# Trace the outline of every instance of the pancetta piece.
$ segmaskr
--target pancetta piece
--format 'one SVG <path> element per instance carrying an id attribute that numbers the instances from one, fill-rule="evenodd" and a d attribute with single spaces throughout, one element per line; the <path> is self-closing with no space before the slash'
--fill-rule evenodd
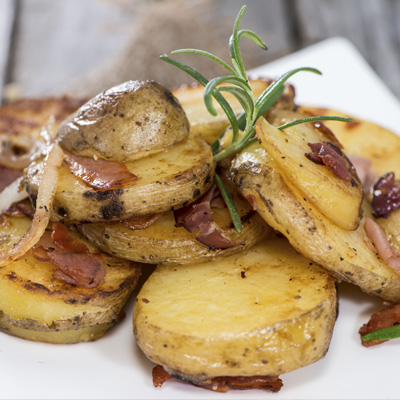
<path id="1" fill-rule="evenodd" d="M 372 205 L 373 215 L 378 218 L 379 217 L 383 217 L 387 218 L 391 212 L 395 211 L 400 208 L 400 188 L 397 184 L 395 178 L 395 174 L 392 172 L 386 174 L 377 181 L 373 188 L 373 196 Z"/>
<path id="2" fill-rule="evenodd" d="M 219 392 L 226 392 L 231 389 L 239 390 L 258 389 L 274 392 L 278 392 L 283 385 L 282 380 L 277 376 L 268 375 L 264 376 L 242 376 L 232 377 L 228 376 L 218 377 L 201 381 L 192 382 L 185 380 L 183 381 L 199 387 Z M 155 387 L 159 387 L 168 380 L 173 378 L 162 366 L 158 365 L 152 370 L 153 380 L 153 384 Z"/>
<path id="3" fill-rule="evenodd" d="M 48 253 L 51 263 L 57 266 L 58 270 L 54 273 L 54 277 L 62 280 L 68 283 L 87 288 L 94 288 L 104 283 L 106 272 L 101 254 L 87 253 L 81 253 L 67 252 L 54 250 L 54 251 Z"/>
<path id="4" fill-rule="evenodd" d="M 176 226 L 183 226 L 189 232 L 193 232 L 198 231 L 196 239 L 203 244 L 215 249 L 224 249 L 244 244 L 240 241 L 233 242 L 223 236 L 222 232 L 219 226 L 214 222 L 212 214 L 211 203 L 213 199 L 220 195 L 218 187 L 215 184 L 212 188 L 196 201 L 187 206 L 177 210 L 173 213 L 175 214 Z"/>
<path id="5" fill-rule="evenodd" d="M 33 207 L 31 203 L 28 199 L 24 200 L 16 203 L 14 203 L 1 214 L 8 216 L 21 217 L 25 216 L 31 219 L 33 219 L 35 213 L 35 209 Z"/>
<path id="6" fill-rule="evenodd" d="M 162 217 L 168 214 L 166 211 L 165 213 L 161 213 L 148 216 L 144 216 L 136 217 L 121 221 L 125 226 L 132 230 L 142 230 L 150 226 L 156 221 Z"/>
<path id="7" fill-rule="evenodd" d="M 121 188 L 125 184 L 133 182 L 137 180 L 137 176 L 131 173 L 123 163 L 100 159 L 96 159 L 89 157 L 77 156 L 77 155 L 64 151 L 66 158 L 64 163 L 74 175 L 96 190 L 109 190 Z"/>
<path id="8" fill-rule="evenodd" d="M 377 331 L 377 330 L 394 326 L 400 325 L 400 304 L 396 304 L 385 308 L 384 309 L 373 314 L 367 324 L 365 324 L 360 328 L 359 332 L 361 336 L 363 336 L 369 333 Z M 365 347 L 369 347 L 377 345 L 385 342 L 387 340 L 377 340 L 373 340 L 367 341 L 362 340 L 362 345 Z"/>
<path id="9" fill-rule="evenodd" d="M 365 231 L 369 238 L 373 243 L 378 253 L 386 264 L 392 269 L 396 272 L 396 274 L 400 275 L 400 256 L 392 246 L 389 241 L 386 235 L 382 229 L 374 220 L 370 218 L 366 218 L 364 225 Z"/>
<path id="10" fill-rule="evenodd" d="M 308 143 L 308 146 L 311 148 L 312 152 L 304 154 L 307 158 L 316 163 L 325 165 L 339 178 L 345 181 L 351 182 L 353 178 L 352 174 L 346 162 L 340 149 L 336 146 L 328 142 L 322 142 L 318 143 Z"/>
<path id="11" fill-rule="evenodd" d="M 54 277 L 62 280 L 68 283 L 87 288 L 93 288 L 104 283 L 106 272 L 102 256 L 96 253 L 91 253 L 85 244 L 74 238 L 70 234 L 67 228 L 61 222 L 53 222 L 53 231 L 50 235 L 47 230 L 37 244 L 32 250 L 32 253 L 37 260 L 49 262 L 58 267 L 58 270 L 54 273 Z"/>

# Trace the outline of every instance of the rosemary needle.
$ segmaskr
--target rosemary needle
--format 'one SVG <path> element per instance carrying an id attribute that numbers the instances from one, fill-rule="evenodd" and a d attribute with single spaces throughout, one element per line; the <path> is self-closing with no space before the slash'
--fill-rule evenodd
<path id="1" fill-rule="evenodd" d="M 289 71 L 279 77 L 256 99 L 255 98 L 247 76 L 242 57 L 240 44 L 241 38 L 247 38 L 264 50 L 267 50 L 267 46 L 259 36 L 253 31 L 246 29 L 239 30 L 240 21 L 247 6 L 242 6 L 236 18 L 232 34 L 229 40 L 229 50 L 232 66 L 228 65 L 225 61 L 207 51 L 195 49 L 182 49 L 171 52 L 174 54 L 189 53 L 207 57 L 217 62 L 228 71 L 229 75 L 215 78 L 210 81 L 195 69 L 182 62 L 162 54 L 161 59 L 183 70 L 204 86 L 204 101 L 208 111 L 213 115 L 217 114 L 212 101 L 212 97 L 218 102 L 228 118 L 230 126 L 224 133 L 212 146 L 213 154 L 217 162 L 241 150 L 251 143 L 255 141 L 255 121 L 269 110 L 279 99 L 283 92 L 285 83 L 290 77 L 299 72 L 310 72 L 321 75 L 320 71 L 314 68 L 308 67 L 297 68 Z M 241 226 L 241 221 L 235 205 L 230 196 L 223 196 L 229 210 L 236 229 L 240 232 Z M 237 117 L 231 107 L 222 94 L 224 91 L 233 95 L 243 108 L 243 112 Z M 300 123 L 318 120 L 337 120 L 349 122 L 353 120 L 340 117 L 333 117 L 319 116 L 291 122 L 291 126 Z M 224 148 L 220 147 L 220 140 L 229 130 L 233 130 L 231 143 Z M 221 192 L 228 193 L 222 181 L 216 175 L 216 180 Z M 290 126 L 287 124 L 278 128 L 283 129 Z"/>

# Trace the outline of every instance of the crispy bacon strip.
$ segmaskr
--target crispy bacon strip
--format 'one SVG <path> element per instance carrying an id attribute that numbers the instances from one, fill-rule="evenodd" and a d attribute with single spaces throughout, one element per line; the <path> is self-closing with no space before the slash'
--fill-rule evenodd
<path id="1" fill-rule="evenodd" d="M 154 387 L 160 387 L 167 381 L 173 378 L 171 376 L 161 365 L 158 365 L 153 368 L 152 373 L 153 383 Z"/>
<path id="2" fill-rule="evenodd" d="M 396 185 L 395 176 L 394 172 L 390 172 L 381 177 L 374 186 L 373 191 L 373 198 L 372 203 L 373 215 L 376 217 L 389 217 L 390 213 L 400 208 L 400 187 Z"/>
<path id="3" fill-rule="evenodd" d="M 203 196 L 193 203 L 174 212 L 176 222 L 176 226 L 182 226 L 190 232 L 198 231 L 196 239 L 203 244 L 215 249 L 224 249 L 237 246 L 244 243 L 240 241 L 233 242 L 223 236 L 220 228 L 213 220 L 211 205 L 213 199 L 220 195 L 219 188 L 215 185 L 213 185 L 210 190 L 206 192 Z"/>
<path id="4" fill-rule="evenodd" d="M 33 256 L 41 261 L 47 261 L 58 267 L 58 270 L 54 273 L 54 277 L 75 285 L 88 288 L 93 288 L 104 283 L 106 271 L 101 254 L 91 253 L 85 244 L 74 238 L 70 234 L 67 228 L 61 222 L 53 222 L 53 231 L 51 236 L 46 232 L 32 251 Z"/>
<path id="5" fill-rule="evenodd" d="M 190 232 L 194 231 L 199 228 L 195 226 L 199 225 L 195 221 L 193 227 L 190 221 L 194 218 L 190 216 L 195 213 L 195 210 L 197 206 L 197 211 L 204 207 L 204 211 L 208 211 L 207 204 L 211 204 L 211 201 L 215 198 L 220 195 L 217 185 L 213 185 L 209 190 L 198 199 L 194 202 L 186 206 L 174 211 L 175 218 L 177 226 L 183 226 Z M 202 204 L 201 208 L 198 206 Z"/>
<path id="6" fill-rule="evenodd" d="M 56 251 L 49 252 L 50 262 L 57 266 L 58 270 L 54 273 L 54 277 L 75 285 L 87 288 L 94 288 L 104 283 L 106 272 L 101 254 L 87 253 L 79 253 Z"/>
<path id="7" fill-rule="evenodd" d="M 386 235 L 382 229 L 375 221 L 370 218 L 366 218 L 364 225 L 365 232 L 372 241 L 379 254 L 387 265 L 396 272 L 396 274 L 400 275 L 400 255 L 396 251 L 391 245 Z"/>
<path id="8" fill-rule="evenodd" d="M 343 180 L 348 182 L 352 181 L 352 175 L 340 149 L 336 146 L 328 142 L 320 142 L 318 143 L 308 143 L 308 145 L 312 151 L 311 153 L 306 153 L 305 156 L 312 161 L 319 164 L 323 164 L 327 166 L 337 177 Z"/>
<path id="9" fill-rule="evenodd" d="M 339 141 L 335 135 L 332 131 L 332 130 L 327 127 L 322 121 L 315 121 L 314 123 L 314 127 L 318 130 L 324 134 L 324 136 L 334 143 L 334 145 L 338 147 L 339 149 L 343 149 L 343 146 Z"/>
<path id="10" fill-rule="evenodd" d="M 396 326 L 400 324 L 400 304 L 396 304 L 385 308 L 373 314 L 367 324 L 365 324 L 360 328 L 359 333 L 362 336 L 380 329 Z M 369 347 L 377 345 L 385 342 L 386 340 L 382 341 L 378 340 L 362 341 L 362 345 L 365 347 Z"/>
<path id="11" fill-rule="evenodd" d="M 233 377 L 227 376 L 217 377 L 197 382 L 183 381 L 199 387 L 219 392 L 226 392 L 231 389 L 238 390 L 259 389 L 277 393 L 283 385 L 282 380 L 277 376 L 267 375 L 265 376 L 248 376 L 250 377 L 242 376 Z M 156 387 L 161 387 L 164 382 L 173 378 L 162 366 L 158 365 L 152 370 L 153 380 L 153 385 Z"/>
<path id="12" fill-rule="evenodd" d="M 131 173 L 124 164 L 117 162 L 100 159 L 95 160 L 94 158 L 80 156 L 64 151 L 67 157 L 64 163 L 74 175 L 95 189 L 100 190 L 109 190 L 121 188 L 123 184 L 131 183 L 137 180 L 137 176 Z"/>
<path id="13" fill-rule="evenodd" d="M 88 247 L 82 242 L 78 240 L 71 236 L 68 230 L 63 223 L 59 222 L 53 222 L 52 226 L 53 230 L 51 237 L 54 242 L 61 250 L 65 250 L 70 252 L 79 253 L 89 253 Z"/>
<path id="14" fill-rule="evenodd" d="M 210 247 L 217 249 L 224 249 L 236 246 L 243 245 L 244 243 L 240 241 L 233 242 L 223 236 L 219 227 L 215 222 L 211 221 L 204 223 L 200 223 L 199 227 L 199 231 L 196 238 L 199 242 Z"/>

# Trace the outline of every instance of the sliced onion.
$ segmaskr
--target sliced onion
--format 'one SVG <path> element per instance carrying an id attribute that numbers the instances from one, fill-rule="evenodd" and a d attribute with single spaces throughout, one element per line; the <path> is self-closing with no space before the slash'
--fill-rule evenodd
<path id="1" fill-rule="evenodd" d="M 0 134 L 0 165 L 11 169 L 22 170 L 28 166 L 37 156 L 45 154 L 48 147 L 56 136 L 55 121 L 54 115 L 51 115 L 39 132 L 32 133 L 31 135 L 14 133 L 16 134 Z"/>
<path id="2" fill-rule="evenodd" d="M 0 164 L 8 168 L 22 170 L 28 166 L 33 156 L 41 150 L 44 144 L 40 141 L 31 136 L 25 135 L 9 134 L 0 135 Z M 15 149 L 21 149 L 21 154 L 16 153 Z"/>
<path id="3" fill-rule="evenodd" d="M 385 263 L 398 275 L 400 275 L 400 256 L 390 243 L 386 235 L 382 229 L 375 221 L 370 218 L 366 218 L 364 228 L 368 236 L 373 242 L 379 254 Z"/>
<path id="4" fill-rule="evenodd" d="M 23 178 L 22 176 L 14 181 L 9 185 L 5 188 L 3 190 L 0 194 L 0 213 L 4 211 L 10 207 L 14 203 L 19 202 L 27 198 L 28 194 L 25 189 L 21 189 L 21 185 Z"/>
<path id="5" fill-rule="evenodd" d="M 0 255 L 0 267 L 8 265 L 12 261 L 22 256 L 37 243 L 43 234 L 48 224 L 50 217 L 50 210 L 56 193 L 59 171 L 58 171 L 64 159 L 64 153 L 57 143 L 50 146 L 49 151 L 44 163 L 41 180 L 39 186 L 36 204 L 36 210 L 31 224 L 28 230 L 22 237 L 18 243 L 15 243 L 13 248 L 8 253 Z"/>

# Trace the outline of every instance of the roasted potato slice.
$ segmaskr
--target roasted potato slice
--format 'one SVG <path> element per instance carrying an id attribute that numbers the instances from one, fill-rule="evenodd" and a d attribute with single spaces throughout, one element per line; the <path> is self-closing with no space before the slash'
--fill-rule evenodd
<path id="1" fill-rule="evenodd" d="M 203 244 L 195 239 L 197 232 L 190 233 L 183 227 L 176 227 L 175 219 L 173 213 L 171 212 L 157 220 L 150 226 L 141 230 L 133 230 L 129 228 L 122 222 L 117 224 L 111 223 L 83 224 L 79 228 L 84 235 L 107 253 L 138 262 L 157 264 L 177 264 L 198 263 L 234 254 L 246 250 L 265 237 L 271 229 L 264 221 L 250 206 L 246 200 L 234 195 L 234 200 L 242 221 L 242 229 L 241 234 L 234 228 L 231 217 L 227 208 L 212 208 L 214 220 L 221 229 L 223 236 L 232 242 L 241 242 L 235 246 L 224 249 L 217 249 Z"/>
<path id="2" fill-rule="evenodd" d="M 179 103 L 170 91 L 155 81 L 128 81 L 111 88 L 91 99 L 62 123 L 58 131 L 57 138 L 63 148 L 73 153 L 83 156 L 96 156 L 100 158 L 122 162 L 132 161 L 160 151 L 180 142 L 189 135 L 189 123 Z"/>
<path id="3" fill-rule="evenodd" d="M 333 279 L 320 268 L 298 254 L 284 238 L 269 238 L 248 251 L 213 262 L 176 267 L 170 266 L 159 266 L 146 282 L 137 296 L 133 317 L 134 331 L 138 345 L 149 359 L 165 368 L 171 375 L 195 382 L 221 376 L 240 376 L 279 375 L 315 362 L 325 355 L 329 346 L 336 314 L 336 291 Z"/>
<path id="4" fill-rule="evenodd" d="M 215 108 L 218 114 L 214 116 L 209 113 L 204 103 L 204 86 L 194 84 L 191 86 L 184 85 L 171 92 L 177 97 L 185 112 L 190 123 L 190 132 L 193 134 L 199 134 L 210 144 L 214 143 L 229 125 L 229 120 L 219 104 L 215 102 Z M 284 93 L 276 104 L 277 108 L 294 109 L 294 87 L 286 84 Z M 258 98 L 262 93 L 272 82 L 272 80 L 251 78 L 250 83 L 254 93 L 255 98 Z M 227 100 L 235 113 L 240 114 L 243 110 L 236 98 L 232 95 L 228 93 L 223 94 Z"/>
<path id="5" fill-rule="evenodd" d="M 330 137 L 321 130 L 316 129 L 312 123 L 304 123 L 282 130 L 278 129 L 262 117 L 257 121 L 256 128 L 257 135 L 261 144 L 272 157 L 279 172 L 289 187 L 294 187 L 326 217 L 341 228 L 348 230 L 354 230 L 359 226 L 361 207 L 363 196 L 363 188 L 355 169 L 345 155 L 341 154 L 349 174 L 349 180 L 340 179 L 333 171 L 324 164 L 320 165 L 305 156 L 313 152 L 308 144 L 325 143 L 333 143 Z M 278 126 L 305 117 L 297 112 L 276 110 L 273 115 L 274 124 Z"/>
<path id="6" fill-rule="evenodd" d="M 380 176 L 391 171 L 395 172 L 396 177 L 400 177 L 400 141 L 399 136 L 387 129 L 371 122 L 352 117 L 354 119 L 354 123 L 345 123 L 334 121 L 324 121 L 324 124 L 334 132 L 339 141 L 343 144 L 346 154 L 362 156 L 372 161 L 372 167 Z M 349 116 L 342 113 L 331 109 L 302 106 L 298 110 L 303 114 L 308 116 L 319 115 L 333 115 L 347 117 Z"/>
<path id="7" fill-rule="evenodd" d="M 135 182 L 123 185 L 120 189 L 101 191 L 96 191 L 70 173 L 66 167 L 60 167 L 58 186 L 52 210 L 52 219 L 63 221 L 86 221 L 101 222 L 105 220 L 117 220 L 126 219 L 132 216 L 155 214 L 178 208 L 196 199 L 209 188 L 213 181 L 215 165 L 210 146 L 198 136 L 192 136 L 166 150 L 125 164 L 129 170 L 139 178 Z M 40 182 L 40 172 L 43 167 L 43 160 L 32 162 L 25 172 L 26 187 L 31 199 L 35 200 Z"/>
<path id="8" fill-rule="evenodd" d="M 25 99 L 16 101 L 0 107 L 0 191 L 2 190 L 21 175 L 24 168 L 29 165 L 33 155 L 43 150 L 47 137 L 42 134 L 42 127 L 51 123 L 55 131 L 62 121 L 86 101 L 85 99 L 74 98 L 67 96 L 60 97 L 52 97 Z"/>
<path id="9" fill-rule="evenodd" d="M 35 341 L 54 343 L 74 343 L 94 340 L 100 337 L 121 318 L 121 310 L 135 287 L 140 275 L 140 264 L 130 262 L 102 254 L 107 272 L 104 284 L 91 289 L 76 286 L 52 277 L 57 268 L 48 262 L 38 261 L 29 250 L 23 257 L 0 269 L 0 330 L 8 334 Z M 0 251 L 5 252 L 25 233 L 31 222 L 30 218 L 22 217 L 2 217 L 0 243 Z M 82 239 L 91 251 L 96 251 L 92 244 Z"/>
<path id="10" fill-rule="evenodd" d="M 4 105 L 0 109 L 0 133 L 35 136 L 40 129 L 48 122 L 50 118 L 54 118 L 54 123 L 56 127 L 73 112 L 74 112 L 87 101 L 87 99 L 77 98 L 73 98 L 69 96 L 62 96 L 60 97 L 47 97 L 41 98 L 23 99 Z"/>
<path id="11" fill-rule="evenodd" d="M 308 258 L 321 265 L 340 280 L 348 281 L 357 285 L 367 293 L 378 296 L 384 300 L 395 302 L 400 302 L 400 277 L 382 261 L 368 245 L 365 240 L 365 234 L 362 221 L 357 231 L 349 231 L 341 228 L 328 219 L 293 186 L 289 187 L 281 176 L 274 159 L 257 143 L 253 143 L 241 152 L 234 160 L 232 166 L 233 180 L 243 195 L 253 199 L 257 204 L 257 210 L 268 224 L 279 231 L 287 237 L 294 248 Z M 364 216 L 371 216 L 371 208 L 365 201 Z"/>

